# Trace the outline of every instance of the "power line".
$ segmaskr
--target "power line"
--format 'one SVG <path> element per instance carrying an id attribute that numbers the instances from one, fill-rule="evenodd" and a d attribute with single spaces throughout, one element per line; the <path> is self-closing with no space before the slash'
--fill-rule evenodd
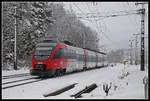
<path id="1" fill-rule="evenodd" d="M 74 2 L 73 6 L 74 5 L 78 8 L 80 12 L 83 12 L 81 13 L 86 15 L 86 12 L 85 14 Z M 89 21 L 89 19 L 83 18 L 85 19 Z M 76 15 L 77 15 L 77 14 L 76 13 Z"/>
<path id="2" fill-rule="evenodd" d="M 139 34 L 132 34 L 135 35 L 135 65 L 137 65 L 137 60 L 138 62 L 137 57 L 137 48 L 138 40 L 137 39 Z"/>
<path id="3" fill-rule="evenodd" d="M 94 17 L 94 19 L 96 25 L 97 31 L 100 35 L 99 27 Z M 92 12 L 89 7 L 87 3 L 87 7 L 90 12 Z M 98 48 L 98 45 L 95 47 Z M 94 23 L 93 24 L 94 26 Z M 98 39 L 99 41 L 99 38 Z"/>
<path id="4" fill-rule="evenodd" d="M 85 30 L 82 36 L 83 36 L 83 48 L 85 48 Z M 75 4 L 74 4 L 80 11 L 81 12 L 84 14 L 84 12 Z M 87 20 L 88 20 L 88 19 L 87 18 Z"/>
<path id="5" fill-rule="evenodd" d="M 86 14 L 84 15 L 89 14 L 95 14 L 93 13 L 92 12 L 89 7 L 88 4 L 86 4 L 88 9 L 90 12 L 91 13 L 85 13 L 79 8 L 81 7 L 79 7 L 75 4 L 74 4 L 80 11 L 81 12 L 83 13 L 80 15 Z M 96 28 L 98 32 L 99 34 L 100 32 L 100 31 L 98 27 L 98 24 L 95 18 L 94 19 L 96 26 Z M 112 41 L 108 36 L 104 34 L 106 38 L 112 42 Z M 90 18 L 86 19 L 89 21 L 88 19 L 90 19 L 91 23 L 93 23 L 94 26 L 94 23 L 93 22 Z M 101 33 L 105 33 L 102 31 L 101 29 Z M 77 13 L 77 15 L 78 15 L 78 14 Z"/>
<path id="6" fill-rule="evenodd" d="M 87 13 L 85 13 L 79 8 L 81 7 L 78 7 L 75 3 L 74 5 L 80 10 L 81 13 L 82 11 L 82 14 L 85 14 L 85 17 Z M 99 30 L 96 20 L 94 18 L 95 24 L 96 22 L 96 26 L 97 32 L 101 33 L 99 31 Z M 88 9 L 91 13 L 91 11 L 87 3 L 86 4 Z M 94 24 L 92 20 L 89 18 L 88 17 L 89 20 L 87 21 L 91 21 L 89 22 L 93 23 L 94 26 Z"/>
<path id="7" fill-rule="evenodd" d="M 99 26 L 95 18 L 94 19 L 94 20 L 97 26 L 97 29 L 99 29 Z M 95 7 L 98 13 L 98 11 L 97 7 L 96 5 Z M 101 27 L 101 31 L 102 33 L 102 29 Z M 97 5 L 97 3 L 95 4 Z"/>
<path id="8" fill-rule="evenodd" d="M 113 43 L 113 41 L 106 34 L 105 35 L 101 28 L 101 29 L 102 34 L 104 34 L 105 37 L 110 41 Z M 101 13 L 98 12 L 99 11 L 98 9 L 97 6 L 94 7 L 96 8 L 97 15 Z M 95 20 L 96 23 L 98 27 L 98 24 L 97 21 Z M 100 22 L 99 22 L 100 23 Z M 101 27 L 102 28 L 102 27 Z"/>
<path id="9" fill-rule="evenodd" d="M 94 20 L 96 24 L 97 31 L 100 33 L 99 31 L 98 24 L 96 22 L 95 17 Z M 87 7 L 90 12 L 92 11 L 90 9 L 87 3 Z M 93 23 L 92 21 L 93 25 L 95 24 Z"/>
<path id="10" fill-rule="evenodd" d="M 128 15 L 128 18 L 130 20 L 130 22 L 133 25 L 133 28 L 135 28 L 137 32 L 138 31 L 137 25 L 135 25 L 135 23 L 133 23 L 133 21 Z M 122 3 L 125 11 L 125 12 L 127 12 L 126 8 L 124 3 Z M 129 8 L 129 4 L 127 4 Z M 136 21 L 134 21 L 134 22 L 136 22 Z M 129 10 L 129 9 L 128 9 Z M 135 20 L 135 19 L 134 20 Z"/>
<path id="11" fill-rule="evenodd" d="M 107 39 L 113 43 L 111 44 L 115 43 L 105 34 L 107 33 L 103 34 L 105 33 L 101 30 L 103 29 L 99 30 L 99 25 L 96 20 L 94 17 L 94 19 L 96 26 L 98 32 L 100 33 L 101 32 L 105 37 Z M 91 12 L 92 12 L 90 9 L 88 10 Z M 87 7 L 89 8 L 88 4 Z M 97 11 L 98 11 L 98 10 L 97 9 Z"/>
<path id="12" fill-rule="evenodd" d="M 86 18 L 94 18 L 95 21 L 95 18 L 98 18 L 101 17 L 101 18 L 108 18 L 108 17 L 117 17 L 117 16 L 134 15 L 135 14 L 137 15 L 137 14 L 141 14 L 142 11 L 141 11 L 141 9 L 138 10 L 130 10 L 130 11 L 118 11 L 118 12 L 114 12 L 108 15 L 103 15 L 103 16 L 100 16 L 100 15 L 93 15 L 94 13 L 91 13 L 92 15 L 90 16 L 88 15 L 86 16 Z M 104 34 L 106 38 L 107 37 L 108 40 L 112 40 L 106 34 Z M 88 14 L 90 14 L 89 12 Z M 81 19 L 82 17 L 80 17 Z M 100 20 L 98 19 L 98 20 Z M 95 13 L 96 14 L 96 13 Z M 79 17 L 79 16 L 78 16 Z M 112 41 L 111 42 L 112 42 Z"/>
<path id="13" fill-rule="evenodd" d="M 104 18 L 108 18 L 108 17 L 117 17 L 117 16 L 134 15 L 135 13 L 137 15 L 143 14 L 143 9 L 139 9 L 139 10 L 130 10 L 130 11 L 118 11 L 118 12 L 111 12 L 111 14 L 108 15 L 102 15 L 101 17 L 100 15 L 97 15 L 98 13 L 91 13 L 92 15 L 90 15 L 90 13 L 89 14 L 86 14 L 82 12 L 83 14 L 77 14 L 77 16 L 78 18 L 83 18 L 83 16 L 80 16 L 84 14 L 86 15 L 85 18 L 94 18 L 95 21 L 95 18 L 101 18 L 101 19 L 97 19 L 97 20 L 101 20 L 103 18 L 104 19 Z M 81 12 L 82 10 L 77 5 L 78 9 L 80 9 Z M 144 20 L 140 22 L 144 22 Z M 107 37 L 107 39 L 111 40 Z M 96 15 L 93 15 L 96 14 Z M 98 27 L 98 24 L 97 24 Z M 145 13 L 145 12 L 144 13 Z M 143 17 L 142 18 L 143 18 Z M 142 25 L 142 24 L 141 24 Z M 143 26 L 142 27 L 143 27 Z M 143 29 L 143 28 L 142 28 Z M 141 39 L 142 40 L 142 39 Z M 141 41 L 142 42 L 142 41 Z M 142 51 L 141 52 L 142 52 Z"/>
<path id="14" fill-rule="evenodd" d="M 104 31 L 101 29 L 102 34 L 110 41 L 112 42 L 113 45 L 115 43 L 108 37 L 106 33 L 104 35 Z M 95 6 L 97 14 L 99 14 L 99 12 L 97 11 L 99 11 L 97 7 L 98 6 Z M 95 21 L 98 26 L 96 19 Z M 100 22 L 99 21 L 99 23 L 100 23 Z M 102 27 L 101 26 L 101 28 L 102 28 Z"/>
<path id="15" fill-rule="evenodd" d="M 111 14 L 107 15 L 97 15 L 97 13 L 88 13 L 84 14 L 87 15 L 86 18 L 100 18 L 95 20 L 101 20 L 102 18 L 105 19 L 103 18 L 114 17 L 121 16 L 130 15 L 134 15 L 141 14 L 141 9 L 138 10 L 134 10 L 126 11 L 127 12 L 123 11 L 111 12 Z M 79 18 L 84 18 L 80 15 L 83 15 L 78 13 L 77 16 Z M 108 13 L 108 12 L 107 11 L 107 13 Z M 91 14 L 93 15 L 90 15 Z M 95 14 L 95 15 L 94 16 L 94 14 Z"/>

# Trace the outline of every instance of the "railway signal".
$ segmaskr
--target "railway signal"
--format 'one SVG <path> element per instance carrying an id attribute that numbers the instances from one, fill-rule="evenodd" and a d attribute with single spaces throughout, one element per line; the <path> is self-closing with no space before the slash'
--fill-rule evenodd
<path id="1" fill-rule="evenodd" d="M 130 49 L 130 64 L 132 65 L 133 64 L 132 57 L 132 42 L 135 40 L 129 40 L 130 44 L 129 43 Z"/>
<path id="2" fill-rule="evenodd" d="M 132 34 L 135 35 L 135 64 L 136 66 L 138 62 L 137 49 L 137 45 L 138 43 L 137 38 L 139 34 Z"/>

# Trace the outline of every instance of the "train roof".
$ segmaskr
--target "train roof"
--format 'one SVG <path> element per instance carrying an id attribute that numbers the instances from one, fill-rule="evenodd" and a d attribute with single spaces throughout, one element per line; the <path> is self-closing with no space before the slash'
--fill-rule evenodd
<path id="1" fill-rule="evenodd" d="M 93 50 L 89 48 L 81 48 L 84 49 L 95 52 L 100 53 L 106 55 L 106 53 L 95 50 Z M 61 41 L 64 43 L 71 46 L 76 47 L 76 45 L 70 42 L 65 40 L 66 41 Z M 80 48 L 79 46 L 78 48 Z"/>
<path id="2" fill-rule="evenodd" d="M 93 50 L 89 48 L 81 48 L 84 49 L 95 52 L 100 53 L 106 55 L 106 53 L 95 50 Z M 64 43 L 71 46 L 76 47 L 76 45 L 73 45 L 75 44 L 68 42 L 70 41 L 63 41 L 63 43 Z M 80 48 L 79 46 L 78 48 Z"/>
<path id="3" fill-rule="evenodd" d="M 62 41 L 58 41 L 57 37 L 47 37 L 49 38 L 45 38 L 41 41 L 45 43 L 53 42 L 61 42 L 68 45 L 75 47 L 76 47 L 76 45 L 67 40 Z M 106 55 L 106 53 L 95 50 L 88 48 L 81 48 L 84 49 L 95 52 L 100 53 Z M 40 45 L 41 45 L 41 44 L 37 44 Z M 45 46 L 47 44 L 44 45 Z M 80 48 L 79 46 L 78 48 Z M 43 46 L 43 45 L 42 45 L 42 46 Z"/>
<path id="4" fill-rule="evenodd" d="M 93 50 L 89 48 L 82 48 L 85 49 L 95 52 L 100 53 L 106 55 L 108 55 L 106 53 L 95 50 Z"/>
<path id="5" fill-rule="evenodd" d="M 69 41 L 65 40 L 66 41 L 60 41 L 68 45 L 76 47 L 77 46 Z"/>

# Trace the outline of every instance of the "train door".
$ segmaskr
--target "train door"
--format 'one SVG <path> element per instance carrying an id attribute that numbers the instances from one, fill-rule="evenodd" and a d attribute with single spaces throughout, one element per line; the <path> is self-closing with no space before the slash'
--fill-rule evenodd
<path id="1" fill-rule="evenodd" d="M 66 50 L 66 55 L 68 63 L 67 64 L 66 71 L 68 72 L 72 72 L 77 70 L 77 67 L 78 63 L 77 65 L 76 54 L 76 50 L 73 49 L 73 47 L 68 46 Z"/>
<path id="2" fill-rule="evenodd" d="M 83 69 L 87 69 L 87 57 L 88 59 L 87 54 L 87 50 L 84 49 L 84 65 Z"/>
<path id="3" fill-rule="evenodd" d="M 76 51 L 76 58 L 78 67 L 77 68 L 78 70 L 82 70 L 84 66 L 84 50 L 79 48 L 77 48 Z"/>
<path id="4" fill-rule="evenodd" d="M 97 68 L 98 66 L 98 56 L 96 52 L 95 53 L 96 58 L 95 56 L 96 60 L 95 58 L 96 66 Z"/>

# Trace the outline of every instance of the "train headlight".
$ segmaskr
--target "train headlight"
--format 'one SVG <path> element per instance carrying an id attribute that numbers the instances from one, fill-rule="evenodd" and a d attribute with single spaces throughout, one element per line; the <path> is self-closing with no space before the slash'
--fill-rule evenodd
<path id="1" fill-rule="evenodd" d="M 60 64 L 61 65 L 64 63 L 61 61 Z"/>
<path id="2" fill-rule="evenodd" d="M 39 62 L 36 64 L 43 64 L 43 62 Z"/>

